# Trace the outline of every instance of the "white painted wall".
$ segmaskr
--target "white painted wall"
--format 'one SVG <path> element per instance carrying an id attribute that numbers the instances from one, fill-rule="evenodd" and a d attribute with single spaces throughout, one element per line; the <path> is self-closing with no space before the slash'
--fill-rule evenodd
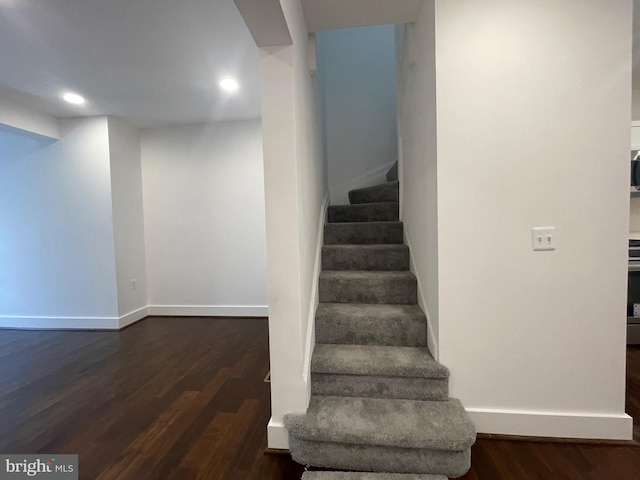
<path id="1" fill-rule="evenodd" d="M 270 448 L 288 448 L 288 438 L 282 422 L 286 412 L 306 412 L 309 398 L 309 360 L 313 343 L 313 315 L 317 301 L 314 279 L 318 276 L 317 263 L 321 241 L 324 200 L 328 190 L 321 145 L 322 132 L 319 111 L 317 91 L 309 71 L 309 41 L 299 0 L 281 0 L 281 4 L 293 44 L 288 46 L 260 48 L 260 62 L 263 104 L 262 108 L 268 264 L 268 288 L 272 413 L 268 429 L 268 444 Z"/>
<path id="2" fill-rule="evenodd" d="M 125 316 L 146 308 L 147 304 L 146 272 L 145 265 L 145 240 L 143 208 L 140 143 L 139 130 L 118 119 L 109 116 L 108 122 L 113 221 L 119 317 Z M 135 280 L 135 291 L 131 287 L 131 280 Z M 145 316 L 146 312 L 140 312 L 141 318 Z"/>
<path id="3" fill-rule="evenodd" d="M 439 330 L 438 301 L 438 210 L 436 112 L 435 35 L 435 8 L 433 2 L 426 2 L 416 22 L 398 28 L 398 41 L 401 54 L 398 63 L 398 127 L 402 145 L 399 169 L 402 197 L 401 217 L 404 223 L 405 242 L 409 245 L 411 253 L 411 268 L 418 280 L 420 306 L 427 315 L 429 347 L 434 357 L 438 357 L 438 334 Z"/>
<path id="4" fill-rule="evenodd" d="M 53 143 L 39 136 L 27 136 L 8 128 L 0 130 L 0 266 L 0 326 L 44 328 L 120 328 L 151 314 L 186 315 L 266 316 L 266 260 L 261 131 L 260 121 L 240 122 L 145 130 L 144 209 L 142 163 L 139 131 L 118 118 L 104 117 L 62 122 L 62 139 Z M 133 278 L 137 284 L 135 290 L 130 289 Z M 150 264 L 148 276 L 146 270 L 147 256 Z"/>
<path id="5" fill-rule="evenodd" d="M 217 123 L 141 130 L 142 172 L 148 296 L 151 314 L 265 316 L 267 312 L 266 283 L 266 259 L 261 125 L 259 120 L 252 121 Z"/>
<path id="6" fill-rule="evenodd" d="M 635 121 L 640 121 L 640 90 L 636 89 L 635 88 L 632 92 L 632 120 Z"/>
<path id="7" fill-rule="evenodd" d="M 348 203 L 348 191 L 355 188 L 377 184 L 386 181 L 385 176 L 387 170 L 397 159 L 396 85 L 394 27 L 390 25 L 377 26 L 321 32 L 317 34 L 318 56 L 318 70 L 324 103 L 325 144 L 332 204 Z"/>
<path id="8" fill-rule="evenodd" d="M 629 211 L 629 130 L 631 95 L 631 0 L 540 2 L 436 0 L 436 20 L 439 336 L 440 360 L 451 369 L 451 395 L 461 398 L 481 432 L 568 437 L 631 438 L 632 420 L 624 414 L 627 250 Z M 531 251 L 531 227 L 547 225 L 556 226 L 558 249 L 549 253 Z"/>
<path id="9" fill-rule="evenodd" d="M 61 140 L 25 155 L 15 156 L 3 149 L 0 153 L 0 326 L 46 327 L 52 325 L 74 327 L 109 327 L 108 321 L 118 317 L 118 305 L 116 289 L 107 119 L 103 117 L 61 121 Z"/>
<path id="10" fill-rule="evenodd" d="M 309 340 L 313 333 L 316 306 L 318 302 L 317 281 L 319 273 L 319 256 L 323 241 L 322 237 L 325 217 L 324 212 L 328 203 L 328 176 L 322 141 L 322 121 L 319 84 L 316 76 L 310 72 L 308 52 L 313 49 L 313 43 L 308 49 L 304 42 L 307 33 L 301 27 L 296 34 L 297 27 L 292 27 L 293 33 L 299 37 L 299 47 L 294 45 L 296 66 L 295 70 L 296 94 L 295 113 L 298 125 L 296 129 L 298 198 L 299 246 L 301 270 L 302 338 L 301 342 L 308 368 L 313 344 Z M 295 13 L 291 12 L 289 21 L 297 23 L 299 11 L 296 7 Z M 303 376 L 310 373 L 303 370 Z"/>
<path id="11" fill-rule="evenodd" d="M 25 134 L 29 133 L 54 139 L 59 139 L 61 134 L 61 129 L 57 118 L 15 103 L 10 101 L 5 98 L 0 98 L 0 126 L 4 126 L 20 130 Z"/>

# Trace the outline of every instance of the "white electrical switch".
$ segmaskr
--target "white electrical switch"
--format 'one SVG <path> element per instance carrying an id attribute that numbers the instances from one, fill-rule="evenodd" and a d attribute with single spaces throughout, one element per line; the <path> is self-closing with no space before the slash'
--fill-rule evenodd
<path id="1" fill-rule="evenodd" d="M 556 250 L 556 231 L 555 227 L 534 227 L 532 230 L 532 249 L 535 251 L 541 251 Z"/>

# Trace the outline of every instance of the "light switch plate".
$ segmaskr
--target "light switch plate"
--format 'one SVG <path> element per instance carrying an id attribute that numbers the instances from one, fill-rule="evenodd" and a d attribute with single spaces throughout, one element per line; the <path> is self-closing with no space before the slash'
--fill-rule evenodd
<path id="1" fill-rule="evenodd" d="M 536 227 L 532 228 L 532 249 L 535 251 L 548 251 L 556 249 L 556 228 L 552 226 L 547 227 Z"/>

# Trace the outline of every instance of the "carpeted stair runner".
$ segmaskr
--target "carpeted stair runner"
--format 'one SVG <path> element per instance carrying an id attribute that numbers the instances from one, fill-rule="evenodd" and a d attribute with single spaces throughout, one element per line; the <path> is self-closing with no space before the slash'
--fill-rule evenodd
<path id="1" fill-rule="evenodd" d="M 460 402 L 448 396 L 448 369 L 432 358 L 427 348 L 427 319 L 417 304 L 417 280 L 409 270 L 409 249 L 403 242 L 403 225 L 399 222 L 397 168 L 395 164 L 387 175 L 388 183 L 349 192 L 351 205 L 330 206 L 324 233 L 321 274 L 319 280 L 319 304 L 316 314 L 316 344 L 311 363 L 311 401 L 306 414 L 290 414 L 285 417 L 292 457 L 307 466 L 348 470 L 352 472 L 306 472 L 304 480 L 442 480 L 463 475 L 470 468 L 470 448 L 475 440 L 475 430 Z"/>
<path id="2" fill-rule="evenodd" d="M 347 244 L 403 244 L 403 226 L 401 222 L 397 221 L 395 222 L 367 222 L 329 223 L 325 225 L 324 236 L 324 245 Z"/>
<path id="3" fill-rule="evenodd" d="M 322 271 L 319 278 L 319 292 L 320 302 L 335 303 L 401 304 L 415 304 L 417 300 L 417 284 L 415 276 L 410 271 Z"/>
<path id="4" fill-rule="evenodd" d="M 322 249 L 322 266 L 323 270 L 398 270 L 400 271 L 409 269 L 409 250 L 406 245 L 396 244 L 389 245 L 325 245 Z"/>
<path id="5" fill-rule="evenodd" d="M 407 347 L 318 344 L 315 349 L 311 365 L 312 379 L 311 394 L 380 398 L 389 398 L 419 400 L 448 400 L 448 370 L 433 359 L 426 348 Z"/>
<path id="6" fill-rule="evenodd" d="M 348 195 L 351 204 L 356 204 L 380 202 L 399 202 L 399 182 L 396 180 L 383 184 L 351 191 Z"/>
<path id="7" fill-rule="evenodd" d="M 329 206 L 328 211 L 328 221 L 331 223 L 344 222 L 359 222 L 382 221 L 397 221 L 399 216 L 399 202 L 377 202 L 375 203 L 370 203 L 350 205 L 345 205 Z"/>
<path id="8" fill-rule="evenodd" d="M 389 305 L 320 303 L 316 312 L 315 327 L 316 343 L 321 344 L 340 344 L 427 347 L 427 328 L 425 315 L 417 305 Z"/>

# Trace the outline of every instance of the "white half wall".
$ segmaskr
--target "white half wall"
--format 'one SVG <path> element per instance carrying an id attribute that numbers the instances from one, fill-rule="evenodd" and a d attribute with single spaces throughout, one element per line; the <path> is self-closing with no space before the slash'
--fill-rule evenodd
<path id="1" fill-rule="evenodd" d="M 147 285 L 149 309 L 156 313 L 173 311 L 177 308 L 204 316 L 219 310 L 233 316 L 232 308 L 237 307 L 236 315 L 243 316 L 252 311 L 264 315 L 267 303 L 266 249 L 261 125 L 259 120 L 171 127 L 141 130 L 142 174 L 146 244 Z"/>
<path id="2" fill-rule="evenodd" d="M 61 121 L 61 139 L 22 156 L 0 150 L 0 326 L 46 327 L 60 322 L 81 328 L 84 321 L 89 329 L 108 320 L 110 325 L 117 325 L 118 311 L 112 218 L 112 209 L 107 118 L 103 117 Z"/>
<path id="3" fill-rule="evenodd" d="M 401 192 L 401 218 L 404 224 L 405 242 L 411 248 L 411 269 L 418 279 L 419 305 L 428 317 L 428 346 L 434 357 L 438 357 L 439 314 L 438 265 L 438 216 L 436 90 L 435 53 L 435 7 L 433 2 L 425 2 L 420 14 L 415 23 L 397 28 L 397 38 L 400 55 L 398 61 L 398 126 L 400 147 L 399 152 L 399 173 Z"/>
<path id="4" fill-rule="evenodd" d="M 262 90 L 262 114 L 264 141 L 264 162 L 268 264 L 268 292 L 272 415 L 268 428 L 268 447 L 276 449 L 288 449 L 288 437 L 283 425 L 283 416 L 290 412 L 305 412 L 309 400 L 307 363 L 310 325 L 307 320 L 314 319 L 311 310 L 315 306 L 314 277 L 319 234 L 318 229 L 322 227 L 323 202 L 328 191 L 326 170 L 322 150 L 322 127 L 318 86 L 311 73 L 308 55 L 310 42 L 299 0 L 281 0 L 281 4 L 293 45 L 260 48 L 260 62 Z"/>
<path id="5" fill-rule="evenodd" d="M 119 119 L 108 117 L 113 224 L 119 316 L 124 316 L 147 306 L 145 251 L 145 239 L 143 209 L 140 140 L 138 130 Z"/>
<path id="6" fill-rule="evenodd" d="M 385 173 L 397 159 L 397 131 L 395 53 L 394 27 L 390 25 L 377 26 L 321 32 L 316 35 L 317 45 L 318 76 L 322 92 L 326 156 L 328 165 L 329 185 L 332 205 L 348 203 L 348 190 L 385 182 Z"/>
<path id="7" fill-rule="evenodd" d="M 530 2 L 459 0 L 455 2 L 436 0 L 436 43 L 439 323 L 439 359 L 451 369 L 451 395 L 460 398 L 482 431 L 502 434 L 631 439 L 632 419 L 625 415 L 625 373 L 627 246 L 629 214 L 629 148 L 630 140 L 632 0 L 579 0 Z M 536 253 L 531 247 L 531 227 L 556 226 L 557 250 Z M 574 420 L 579 417 L 592 418 L 587 423 Z"/>

